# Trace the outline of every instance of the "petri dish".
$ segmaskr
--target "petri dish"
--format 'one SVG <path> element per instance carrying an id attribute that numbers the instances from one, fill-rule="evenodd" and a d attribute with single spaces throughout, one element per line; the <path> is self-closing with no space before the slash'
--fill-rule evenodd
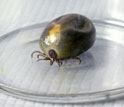
<path id="1" fill-rule="evenodd" d="M 96 41 L 93 47 L 84 53 L 79 56 L 82 60 L 82 62 L 79 66 L 78 61 L 74 61 L 70 59 L 64 62 L 60 69 L 56 63 L 50 67 L 49 61 L 44 61 L 36 62 L 36 56 L 31 60 L 31 53 L 36 50 L 40 50 L 39 43 L 39 39 L 45 26 L 49 23 L 47 22 L 41 23 L 20 28 L 10 32 L 4 35 L 0 36 L 0 91 L 11 96 L 28 100 L 40 102 L 57 103 L 83 103 L 94 102 L 104 100 L 109 100 L 119 98 L 124 96 L 124 77 L 123 79 L 124 71 L 124 66 L 123 68 L 124 60 L 124 34 L 123 36 L 124 23 L 118 20 L 92 20 L 96 28 Z"/>

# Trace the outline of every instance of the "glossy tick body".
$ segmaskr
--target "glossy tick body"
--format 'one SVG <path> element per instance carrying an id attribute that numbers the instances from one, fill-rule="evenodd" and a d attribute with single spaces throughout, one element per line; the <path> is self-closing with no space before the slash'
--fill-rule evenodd
<path id="1" fill-rule="evenodd" d="M 50 60 L 50 65 L 51 65 L 56 61 L 60 67 L 62 65 L 62 61 L 66 59 L 73 58 L 73 59 L 77 59 L 81 62 L 80 58 L 77 57 L 77 56 L 86 51 L 94 44 L 95 40 L 95 28 L 91 21 L 87 18 L 81 15 L 77 14 L 68 14 L 59 17 L 50 22 L 46 27 L 43 32 L 40 38 L 40 42 L 39 42 L 41 50 L 43 51 L 43 53 L 39 51 L 35 51 L 31 54 L 32 58 L 34 53 L 38 53 L 37 58 L 39 59 L 36 61 L 45 60 Z M 45 57 L 42 59 L 40 59 L 40 56 Z"/>

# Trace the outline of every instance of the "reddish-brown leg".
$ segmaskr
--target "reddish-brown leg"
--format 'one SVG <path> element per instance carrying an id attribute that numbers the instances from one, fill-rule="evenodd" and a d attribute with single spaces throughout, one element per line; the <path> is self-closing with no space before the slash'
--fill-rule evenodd
<path id="1" fill-rule="evenodd" d="M 55 60 L 54 58 L 53 61 L 50 59 L 50 65 L 54 65 L 53 64 Z"/>
<path id="2" fill-rule="evenodd" d="M 41 55 L 41 53 L 37 55 L 38 60 L 40 56 L 46 57 L 46 54 L 42 53 Z"/>
<path id="3" fill-rule="evenodd" d="M 57 60 L 59 68 L 61 66 L 60 62 L 61 61 Z"/>
<path id="4" fill-rule="evenodd" d="M 53 61 L 51 59 L 50 61 L 50 65 L 53 65 Z"/>
<path id="5" fill-rule="evenodd" d="M 32 51 L 31 58 L 33 58 L 33 55 L 36 53 L 40 53 L 38 54 L 43 55 L 45 54 L 39 51 L 34 51 L 33 53 Z"/>
<path id="6" fill-rule="evenodd" d="M 56 60 L 56 62 L 57 62 L 59 67 L 62 66 L 63 62 L 62 64 L 62 60 L 58 60 L 60 59 Z"/>
<path id="7" fill-rule="evenodd" d="M 50 61 L 50 65 L 53 65 L 54 60 L 53 62 L 50 58 L 46 57 L 44 59 L 40 59 L 38 58 L 37 62 L 41 61 L 42 60 L 49 60 Z"/>
<path id="8" fill-rule="evenodd" d="M 56 59 L 51 60 L 50 58 L 46 56 L 46 54 L 39 51 L 34 51 L 33 53 L 32 51 L 31 58 L 33 58 L 33 55 L 36 53 L 38 53 L 37 58 L 37 62 L 43 60 L 49 60 L 50 61 L 50 65 L 53 65 L 54 61 L 56 61 L 58 63 L 59 67 L 62 66 L 63 62 L 62 64 L 62 60 Z M 40 59 L 40 56 L 44 57 L 44 59 Z"/>
<path id="9" fill-rule="evenodd" d="M 37 62 L 41 61 L 42 60 L 51 60 L 47 57 L 43 58 L 45 59 L 38 59 Z"/>
<path id="10" fill-rule="evenodd" d="M 64 62 L 60 61 L 61 67 L 63 63 Z"/>
<path id="11" fill-rule="evenodd" d="M 74 59 L 79 60 L 79 64 L 81 64 L 81 59 L 77 57 L 75 57 L 71 59 Z"/>

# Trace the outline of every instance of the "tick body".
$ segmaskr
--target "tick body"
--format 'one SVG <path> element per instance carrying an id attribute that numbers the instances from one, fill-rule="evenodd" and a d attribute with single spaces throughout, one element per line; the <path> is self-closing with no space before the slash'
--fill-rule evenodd
<path id="1" fill-rule="evenodd" d="M 40 40 L 39 44 L 41 49 L 44 53 L 43 53 L 39 51 L 34 51 L 32 54 L 32 58 L 33 56 L 33 54 L 37 52 L 38 53 L 39 53 L 37 57 L 38 59 L 38 61 L 43 59 L 39 59 L 39 56 L 43 56 L 44 57 L 44 60 L 50 60 L 50 62 L 51 66 L 54 62 L 54 61 L 58 62 L 58 65 L 61 66 L 64 59 L 67 59 L 72 58 L 77 59 L 81 61 L 77 56 L 86 51 L 94 44 L 95 40 L 95 28 L 91 21 L 87 18 L 81 15 L 77 14 L 68 14 L 59 17 L 50 22 L 46 27 L 43 32 L 40 38 Z"/>

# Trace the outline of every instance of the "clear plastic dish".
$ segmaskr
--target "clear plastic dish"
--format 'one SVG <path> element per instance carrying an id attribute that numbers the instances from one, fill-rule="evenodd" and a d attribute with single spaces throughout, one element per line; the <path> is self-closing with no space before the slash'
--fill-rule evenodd
<path id="1" fill-rule="evenodd" d="M 65 61 L 62 67 L 60 69 L 56 63 L 52 66 L 49 65 L 49 61 L 44 61 L 36 62 L 36 55 L 34 59 L 31 59 L 31 53 L 36 50 L 40 50 L 39 43 L 39 39 L 42 32 L 47 23 L 43 23 L 25 27 L 15 30 L 4 35 L 0 37 L 0 91 L 6 94 L 11 95 L 15 97 L 22 98 L 33 101 L 55 103 L 82 103 L 98 101 L 105 100 L 109 100 L 120 97 L 124 96 L 124 80 L 123 76 L 124 74 L 124 69 L 123 65 L 124 63 L 124 23 L 120 21 L 108 20 L 101 21 L 99 20 L 92 20 L 96 28 L 97 35 L 96 41 L 93 47 L 84 53 L 79 56 L 82 60 L 82 62 L 79 66 L 78 61 L 69 60 Z"/>

